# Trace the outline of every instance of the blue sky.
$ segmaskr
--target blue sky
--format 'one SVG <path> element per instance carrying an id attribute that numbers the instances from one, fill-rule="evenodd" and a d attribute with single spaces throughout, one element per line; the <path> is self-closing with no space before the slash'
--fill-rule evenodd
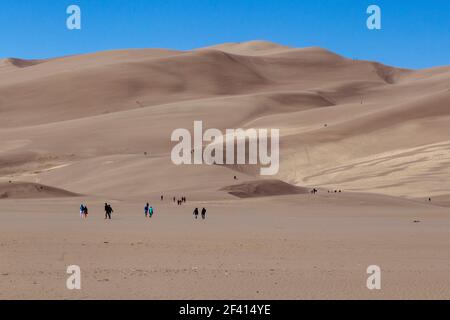
<path id="1" fill-rule="evenodd" d="M 226 42 L 239 42 L 251 40 L 266 40 L 297 47 L 320 46 L 351 58 L 372 60 L 403 67 L 419 68 L 450 64 L 450 0 L 232 0 L 0 0 L 0 57 L 44 58 L 113 49 L 154 47 L 186 50 Z M 66 8 L 72 4 L 80 5 L 82 12 L 82 30 L 69 31 L 66 27 Z M 366 10 L 370 4 L 378 4 L 382 10 L 382 31 L 369 31 L 366 26 L 367 15 Z"/>

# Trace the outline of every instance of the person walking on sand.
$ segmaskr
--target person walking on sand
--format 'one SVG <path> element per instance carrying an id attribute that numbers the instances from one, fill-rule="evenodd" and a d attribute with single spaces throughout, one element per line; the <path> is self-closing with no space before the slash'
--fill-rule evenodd
<path id="1" fill-rule="evenodd" d="M 87 218 L 88 216 L 88 207 L 86 206 L 84 206 L 83 215 L 84 213 L 84 218 Z"/>
<path id="2" fill-rule="evenodd" d="M 107 219 L 111 220 L 112 219 L 111 215 L 113 211 L 114 212 L 112 208 L 109 204 L 105 203 L 105 219 Z"/>
<path id="3" fill-rule="evenodd" d="M 207 212 L 205 208 L 203 208 L 201 214 L 203 220 L 207 219 L 206 218 L 206 212 Z"/>
<path id="4" fill-rule="evenodd" d="M 111 206 L 111 205 L 108 204 L 109 218 L 111 221 L 111 215 L 114 211 Z"/>
<path id="5" fill-rule="evenodd" d="M 84 218 L 84 204 L 81 204 L 80 207 L 80 217 L 83 218 Z"/>
<path id="6" fill-rule="evenodd" d="M 149 218 L 153 218 L 152 217 L 154 213 L 154 211 L 153 207 L 149 207 Z"/>
<path id="7" fill-rule="evenodd" d="M 144 208 L 144 212 L 146 219 L 148 217 L 149 209 L 149 204 L 148 202 Z"/>
<path id="8" fill-rule="evenodd" d="M 199 211 L 198 207 L 197 209 L 196 207 L 193 213 L 193 214 L 196 220 L 197 218 L 198 220 Z"/>

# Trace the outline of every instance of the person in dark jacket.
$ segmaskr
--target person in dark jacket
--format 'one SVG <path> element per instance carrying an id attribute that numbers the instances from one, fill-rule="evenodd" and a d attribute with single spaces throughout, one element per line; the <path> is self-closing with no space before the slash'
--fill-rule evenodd
<path id="1" fill-rule="evenodd" d="M 148 202 L 144 208 L 144 212 L 146 219 L 148 217 L 149 207 L 150 206 Z"/>
<path id="2" fill-rule="evenodd" d="M 110 220 L 112 219 L 111 215 L 114 211 L 110 205 L 106 203 L 105 204 L 105 219 L 110 219 Z"/>
<path id="3" fill-rule="evenodd" d="M 203 207 L 201 214 L 203 220 L 207 219 L 206 218 L 206 214 L 207 210 L 204 208 Z"/>
<path id="4" fill-rule="evenodd" d="M 193 214 L 196 220 L 198 217 L 199 213 L 199 209 L 197 208 L 196 207 L 193 213 Z"/>

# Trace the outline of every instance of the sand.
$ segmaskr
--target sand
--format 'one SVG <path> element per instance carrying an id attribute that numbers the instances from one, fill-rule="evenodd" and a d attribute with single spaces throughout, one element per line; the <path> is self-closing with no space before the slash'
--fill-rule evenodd
<path id="1" fill-rule="evenodd" d="M 320 196 L 304 195 L 249 200 L 190 203 L 181 207 L 167 202 L 152 201 L 155 211 L 154 218 L 145 220 L 141 204 L 112 202 L 115 212 L 111 221 L 103 220 L 102 203 L 93 199 L 88 201 L 91 213 L 88 220 L 81 220 L 76 210 L 79 203 L 75 200 L 47 200 L 18 202 L 3 199 L 2 206 L 0 244 L 1 248 L 0 277 L 1 299 L 276 299 L 448 299 L 450 295 L 449 276 L 450 272 L 448 242 L 450 224 L 448 209 L 417 203 L 367 195 L 327 195 Z M 82 291 L 68 291 L 65 286 L 67 265 L 80 265 L 82 276 Z M 370 291 L 366 288 L 367 266 L 376 264 L 382 268 L 382 290 Z M 192 213 L 195 206 L 208 208 L 207 220 L 193 220 Z"/>
<path id="2" fill-rule="evenodd" d="M 450 129 L 450 66 L 423 70 L 405 70 L 373 62 L 348 59 L 321 48 L 292 48 L 261 41 L 227 44 L 185 52 L 161 49 L 121 50 L 43 60 L 4 59 L 0 63 L 0 293 L 1 299 L 121 299 L 317 299 L 450 298 Z M 264 180 L 255 166 L 174 166 L 170 159 L 172 130 L 192 127 L 195 120 L 202 120 L 206 128 L 280 128 L 280 173 Z M 82 291 L 68 291 L 65 286 L 67 265 L 78 264 L 82 271 Z M 375 264 L 382 268 L 382 291 L 369 291 L 366 287 L 366 267 Z M 103 202 L 110 202 L 116 210 L 112 221 L 103 221 Z M 209 209 L 207 221 L 194 221 L 192 214 L 194 207 Z M 144 220 L 143 206 L 150 201 L 157 211 L 152 221 Z M 89 218 L 81 221 L 78 210 L 81 202 L 90 208 Z M 189 203 L 177 207 L 170 199 L 186 195 Z M 316 195 L 308 194 L 314 187 L 320 191 Z"/>

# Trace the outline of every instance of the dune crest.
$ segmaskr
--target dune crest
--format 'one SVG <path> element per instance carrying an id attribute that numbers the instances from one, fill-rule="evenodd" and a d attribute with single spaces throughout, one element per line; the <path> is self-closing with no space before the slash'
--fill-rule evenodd
<path id="1" fill-rule="evenodd" d="M 0 185 L 0 199 L 28 199 L 51 198 L 61 198 L 76 197 L 80 195 L 61 189 L 47 186 L 35 183 L 21 182 L 2 182 Z"/>
<path id="2" fill-rule="evenodd" d="M 191 128 L 194 121 L 202 120 L 206 128 L 228 129 L 247 128 L 280 128 L 280 172 L 274 179 L 293 182 L 301 186 L 352 190 L 418 198 L 450 195 L 450 180 L 443 178 L 437 183 L 429 179 L 430 171 L 437 177 L 447 177 L 449 150 L 446 145 L 450 138 L 448 105 L 450 101 L 450 67 L 421 70 L 406 70 L 374 62 L 350 59 L 321 48 L 293 48 L 263 41 L 251 41 L 242 43 L 231 43 L 189 51 L 154 49 L 117 50 L 43 60 L 6 59 L 1 61 L 0 79 L 0 146 L 0 169 L 6 179 L 33 177 L 45 184 L 82 193 L 121 195 L 125 190 L 129 196 L 145 194 L 133 181 L 164 180 L 164 191 L 195 185 L 198 190 L 217 190 L 231 184 L 230 178 L 237 174 L 246 176 L 246 182 L 258 179 L 254 167 L 244 166 L 174 168 L 170 159 L 171 147 L 170 134 L 177 128 Z M 69 162 L 74 165 L 44 171 L 46 166 L 58 166 L 61 162 Z M 95 170 L 96 175 L 86 176 L 85 171 Z M 412 164 L 402 166 L 399 162 L 412 160 Z M 386 155 L 392 155 L 389 161 L 383 161 Z M 276 185 L 283 190 L 286 186 Z M 199 178 L 201 183 L 193 184 Z"/>

